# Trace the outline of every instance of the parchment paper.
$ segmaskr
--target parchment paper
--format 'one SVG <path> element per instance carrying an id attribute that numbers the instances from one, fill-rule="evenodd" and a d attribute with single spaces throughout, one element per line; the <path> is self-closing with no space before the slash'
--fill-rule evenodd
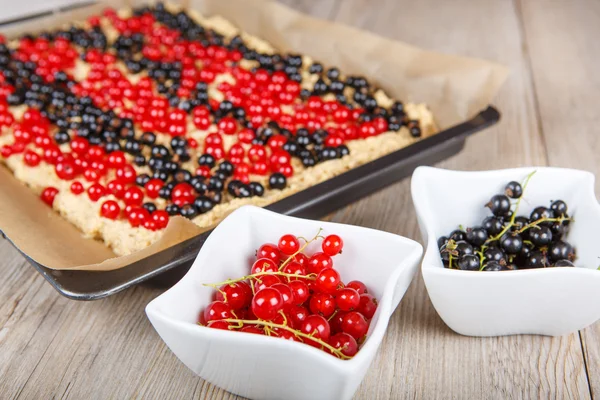
<path id="1" fill-rule="evenodd" d="M 469 119 L 488 106 L 507 76 L 507 68 L 486 61 L 431 52 L 346 26 L 309 17 L 282 5 L 266 0 L 188 0 L 181 3 L 206 16 L 221 15 L 245 31 L 266 40 L 280 50 L 306 54 L 329 66 L 337 66 L 345 74 L 363 75 L 380 86 L 392 97 L 407 102 L 424 102 L 430 107 L 441 130 Z M 162 238 L 150 247 L 127 256 L 118 257 L 101 242 L 84 238 L 78 229 L 43 204 L 35 194 L 17 180 L 6 167 L 0 165 L 0 230 L 24 253 L 37 262 L 53 269 L 106 271 L 123 267 L 198 234 L 204 230 L 182 217 L 172 218 Z M 108 5 L 115 7 L 144 4 L 144 1 L 127 1 L 111 0 L 103 3 L 18 24 L 1 30 L 9 37 L 51 29 L 73 21 L 83 20 L 88 16 L 99 12 Z"/>

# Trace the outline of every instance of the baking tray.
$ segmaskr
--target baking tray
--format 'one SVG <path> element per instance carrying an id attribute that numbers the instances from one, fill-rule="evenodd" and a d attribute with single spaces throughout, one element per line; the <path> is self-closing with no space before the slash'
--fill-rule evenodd
<path id="1" fill-rule="evenodd" d="M 413 144 L 363 165 L 269 205 L 267 209 L 284 214 L 307 218 L 320 218 L 344 206 L 370 194 L 411 174 L 417 166 L 433 164 L 460 152 L 464 145 L 466 137 L 498 122 L 501 114 L 494 107 L 490 106 L 472 119 L 428 137 Z M 30 259 L 26 254 L 22 254 L 58 292 L 69 298 L 77 300 L 93 300 L 103 298 L 145 281 L 152 285 L 167 287 L 177 282 L 188 270 L 210 232 L 209 231 L 120 269 L 102 272 L 53 270 Z"/>

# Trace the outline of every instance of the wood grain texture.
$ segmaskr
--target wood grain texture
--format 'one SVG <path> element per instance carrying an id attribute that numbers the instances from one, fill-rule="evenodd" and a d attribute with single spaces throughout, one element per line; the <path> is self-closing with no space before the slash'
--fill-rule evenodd
<path id="1" fill-rule="evenodd" d="M 551 8 L 534 1 L 524 3 L 458 0 L 449 3 L 442 0 L 407 1 L 379 0 L 284 0 L 286 4 L 317 17 L 331 19 L 434 50 L 486 58 L 510 66 L 511 75 L 495 102 L 504 115 L 500 124 L 469 139 L 463 152 L 440 164 L 452 169 L 488 169 L 548 163 L 599 169 L 592 158 L 597 146 L 592 124 L 599 119 L 594 104 L 599 79 L 594 72 L 600 53 L 596 41 L 600 28 L 598 6 L 587 9 L 588 2 L 553 2 Z M 145 286 L 136 287 L 107 299 L 89 303 L 70 301 L 59 296 L 6 241 L 0 240 L 0 393 L 0 398 L 133 398 L 230 399 L 239 398 L 209 384 L 192 374 L 163 344 L 145 317 L 144 306 L 163 290 Z M 468 338 L 453 333 L 437 315 L 430 302 L 419 273 L 391 320 L 387 333 L 371 369 L 356 394 L 356 399 L 571 398 L 591 398 L 580 338 L 578 334 L 557 338 L 522 336 L 495 338 Z M 380 229 L 414 238 L 420 238 L 411 200 L 408 179 L 334 213 L 332 220 Z M 600 328 L 597 324 L 582 333 L 593 392 L 599 393 L 600 353 L 598 343 Z M 569 133 L 586 143 L 569 149 L 564 146 L 565 129 L 571 126 Z M 551 58 L 563 53 L 569 60 Z M 576 77 L 569 76 L 568 69 L 576 69 Z M 573 94 L 566 97 L 562 93 L 570 90 Z"/>
<path id="2" fill-rule="evenodd" d="M 600 110 L 597 105 L 600 91 L 600 75 L 596 73 L 600 54 L 600 44 L 596 39 L 600 34 L 600 4 L 596 2 L 581 1 L 561 2 L 524 1 L 519 3 L 524 24 L 524 28 L 539 106 L 539 112 L 547 145 L 549 162 L 556 166 L 584 169 L 594 172 L 597 176 L 600 172 L 598 128 L 600 121 Z M 580 332 L 584 350 L 592 395 L 596 397 L 600 396 L 600 324 L 596 324 Z M 596 193 L 600 195 L 600 186 L 596 182 Z"/>

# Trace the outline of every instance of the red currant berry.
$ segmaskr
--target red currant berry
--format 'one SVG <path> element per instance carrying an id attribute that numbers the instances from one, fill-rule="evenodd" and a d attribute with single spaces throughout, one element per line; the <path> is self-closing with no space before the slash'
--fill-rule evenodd
<path id="1" fill-rule="evenodd" d="M 52 206 L 55 198 L 59 191 L 55 188 L 53 187 L 46 187 L 42 192 L 40 196 L 41 200 L 45 202 L 47 205 Z"/>
<path id="2" fill-rule="evenodd" d="M 284 302 L 282 295 L 278 290 L 271 287 L 268 287 L 257 291 L 252 301 L 251 307 L 254 314 L 257 318 L 269 321 L 274 319 L 283 308 Z"/>
<path id="3" fill-rule="evenodd" d="M 108 193 L 112 194 L 116 197 L 120 199 L 123 198 L 125 190 L 125 185 L 120 181 L 116 179 L 109 182 L 108 182 L 106 188 L 107 186 Z"/>
<path id="4" fill-rule="evenodd" d="M 316 288 L 319 292 L 332 294 L 336 292 L 341 281 L 340 276 L 338 272 L 332 268 L 325 268 L 318 273 L 315 283 Z"/>
<path id="5" fill-rule="evenodd" d="M 254 334 L 260 334 L 260 335 L 264 334 L 264 330 L 258 326 L 254 325 L 246 325 L 248 326 L 244 326 L 241 330 L 241 332 L 244 332 Z"/>
<path id="6" fill-rule="evenodd" d="M 333 332 L 342 332 L 342 327 L 341 329 L 343 318 L 348 313 L 343 311 L 339 310 L 338 311 L 329 321 L 332 333 Z"/>
<path id="7" fill-rule="evenodd" d="M 293 303 L 297 305 L 301 305 L 305 303 L 309 296 L 310 295 L 308 285 L 304 282 L 299 280 L 295 280 L 288 283 L 289 286 L 292 292 L 293 299 Z"/>
<path id="8" fill-rule="evenodd" d="M 208 135 L 207 135 L 205 139 L 205 147 L 212 146 L 219 146 L 219 147 L 223 145 L 223 140 L 222 136 L 218 133 L 212 133 Z"/>
<path id="9" fill-rule="evenodd" d="M 270 287 L 276 289 L 282 294 L 283 304 L 283 310 L 286 311 L 294 304 L 293 294 L 291 288 L 286 284 L 282 283 L 278 283 L 273 285 Z"/>
<path id="10" fill-rule="evenodd" d="M 329 324 L 325 318 L 319 315 L 309 315 L 303 322 L 301 326 L 300 331 L 306 334 L 325 341 L 329 340 L 330 334 L 330 328 Z M 307 339 L 307 343 L 319 347 L 321 346 Z"/>
<path id="11" fill-rule="evenodd" d="M 35 152 L 31 150 L 26 150 L 23 156 L 24 161 L 28 166 L 33 167 L 39 165 L 41 161 L 41 157 Z"/>
<path id="12" fill-rule="evenodd" d="M 204 314 L 204 318 L 206 322 L 225 319 L 229 319 L 234 318 L 230 305 L 224 302 L 218 301 L 214 301 L 205 309 Z"/>
<path id="13" fill-rule="evenodd" d="M 89 148 L 89 142 L 85 139 L 81 137 L 76 137 L 71 140 L 70 145 L 71 148 L 74 153 L 81 155 L 86 154 Z"/>
<path id="14" fill-rule="evenodd" d="M 377 309 L 378 304 L 376 298 L 368 293 L 363 293 L 365 294 L 360 295 L 360 302 L 358 308 L 357 306 L 357 311 L 361 313 L 366 319 L 371 319 L 375 313 Z"/>
<path id="15" fill-rule="evenodd" d="M 304 267 L 298 263 L 294 261 L 292 261 L 284 266 L 282 272 L 289 274 L 296 275 L 306 275 L 306 272 Z M 301 279 L 303 278 L 293 277 L 288 277 L 289 280 L 296 280 Z"/>
<path id="16" fill-rule="evenodd" d="M 355 355 L 358 351 L 358 345 L 355 339 L 350 335 L 346 333 L 338 333 L 330 337 L 328 342 L 331 346 L 341 351 L 345 356 L 351 357 Z"/>
<path id="17" fill-rule="evenodd" d="M 322 249 L 324 253 L 330 256 L 334 256 L 340 253 L 343 247 L 343 243 L 342 238 L 337 235 L 333 234 L 327 236 L 322 243 Z"/>
<path id="18" fill-rule="evenodd" d="M 92 146 L 88 148 L 87 153 L 88 158 L 92 161 L 100 161 L 104 158 L 105 152 L 104 148 L 99 146 Z"/>
<path id="19" fill-rule="evenodd" d="M 358 308 L 360 301 L 360 296 L 357 291 L 351 288 L 344 288 L 337 291 L 336 296 L 336 304 L 338 308 L 344 311 L 350 311 Z"/>
<path id="20" fill-rule="evenodd" d="M 167 211 L 163 210 L 155 210 L 151 215 L 151 217 L 155 224 L 156 229 L 163 229 L 167 227 L 169 220 L 169 215 Z"/>
<path id="21" fill-rule="evenodd" d="M 328 269 L 333 267 L 333 263 L 331 257 L 321 252 L 317 252 L 311 256 L 309 260 L 307 265 L 307 269 L 309 273 L 318 273 L 324 269 Z"/>
<path id="22" fill-rule="evenodd" d="M 335 302 L 333 296 L 325 293 L 316 293 L 310 298 L 309 305 L 310 311 L 314 314 L 318 314 L 322 315 L 326 318 L 331 316 L 335 310 Z"/>
<path id="23" fill-rule="evenodd" d="M 363 282 L 359 281 L 351 281 L 346 284 L 346 287 L 354 289 L 361 295 L 368 292 L 366 285 Z"/>
<path id="24" fill-rule="evenodd" d="M 263 245 L 258 249 L 257 254 L 257 258 L 268 258 L 272 260 L 278 265 L 281 259 L 281 255 L 279 251 L 277 246 L 273 244 L 268 243 Z"/>
<path id="25" fill-rule="evenodd" d="M 129 165 L 125 165 L 121 167 L 119 167 L 116 171 L 116 175 L 117 179 L 118 179 L 124 183 L 128 184 L 132 184 L 136 181 L 137 174 L 133 166 Z"/>
<path id="26" fill-rule="evenodd" d="M 255 133 L 250 129 L 245 128 L 241 130 L 238 134 L 238 139 L 240 142 L 248 144 L 252 142 L 252 141 L 255 137 Z"/>
<path id="27" fill-rule="evenodd" d="M 251 274 L 255 274 L 261 272 L 277 272 L 278 268 L 274 261 L 270 259 L 266 258 L 261 258 L 257 260 L 256 260 L 251 269 Z"/>
<path id="28" fill-rule="evenodd" d="M 149 211 L 144 208 L 140 207 L 135 207 L 131 209 L 128 215 L 128 221 L 132 227 L 136 227 L 143 226 L 144 222 L 151 218 Z"/>
<path id="29" fill-rule="evenodd" d="M 270 287 L 278 283 L 281 283 L 281 280 L 275 275 L 262 275 L 264 276 L 259 276 L 255 278 L 254 285 L 255 291 L 257 291 L 263 289 L 267 287 Z"/>
<path id="30" fill-rule="evenodd" d="M 150 219 L 146 219 L 143 223 L 143 227 L 148 230 L 152 231 L 156 231 L 158 229 L 155 221 L 151 219 L 151 216 Z"/>
<path id="31" fill-rule="evenodd" d="M 212 320 L 214 321 L 210 321 L 207 325 L 207 327 L 215 329 L 228 330 L 230 330 L 231 325 L 229 322 L 221 320 Z"/>
<path id="32" fill-rule="evenodd" d="M 343 332 L 347 333 L 357 340 L 359 340 L 365 336 L 368 330 L 368 323 L 364 316 L 358 312 L 352 311 L 345 314 L 342 320 L 341 327 Z"/>
<path id="33" fill-rule="evenodd" d="M 83 185 L 78 181 L 74 181 L 71 185 L 70 188 L 71 192 L 76 195 L 82 194 L 84 190 L 85 190 Z"/>
<path id="34" fill-rule="evenodd" d="M 173 188 L 171 194 L 171 198 L 176 205 L 182 206 L 186 204 L 192 204 L 195 198 L 194 193 L 194 188 L 190 184 L 186 183 L 179 183 Z"/>
<path id="35" fill-rule="evenodd" d="M 106 194 L 106 189 L 101 184 L 95 183 L 88 188 L 88 197 L 94 202 L 98 200 L 103 196 Z"/>
<path id="36" fill-rule="evenodd" d="M 153 199 L 158 197 L 159 191 L 164 185 L 163 181 L 157 178 L 153 178 L 148 181 L 145 186 L 147 196 Z"/>
<path id="37" fill-rule="evenodd" d="M 123 195 L 123 199 L 126 205 L 137 206 L 141 206 L 143 203 L 144 195 L 142 190 L 138 186 L 134 186 L 129 188 L 125 191 Z"/>
<path id="38" fill-rule="evenodd" d="M 112 200 L 107 200 L 102 204 L 100 212 L 101 216 L 105 218 L 114 220 L 118 218 L 120 214 L 121 210 L 117 202 Z"/>
<path id="39" fill-rule="evenodd" d="M 121 167 L 125 165 L 127 161 L 125 155 L 125 153 L 121 151 L 115 151 L 111 153 L 110 153 L 107 160 L 109 166 L 113 168 L 116 168 Z"/>
<path id="40" fill-rule="evenodd" d="M 275 328 L 274 330 L 275 336 L 286 340 L 297 341 L 299 341 L 295 334 L 289 331 L 288 330 Z"/>
<path id="41" fill-rule="evenodd" d="M 303 322 L 305 321 L 309 314 L 309 311 L 305 307 L 298 305 L 294 305 L 287 311 L 288 321 L 293 328 L 298 329 L 301 327 Z"/>
<path id="42" fill-rule="evenodd" d="M 217 300 L 225 302 L 230 305 L 233 310 L 239 310 L 249 306 L 251 302 L 252 298 L 252 293 L 251 289 L 247 283 L 243 282 L 237 282 L 231 284 L 223 285 L 217 293 Z"/>
<path id="43" fill-rule="evenodd" d="M 278 248 L 281 253 L 288 256 L 293 254 L 300 249 L 300 245 L 299 240 L 294 235 L 288 234 L 284 234 L 280 239 L 278 244 Z"/>
<path id="44" fill-rule="evenodd" d="M 225 133 L 223 134 L 231 135 L 235 133 L 237 129 L 237 125 L 236 120 L 232 117 L 224 117 L 218 122 L 217 126 L 220 132 Z"/>
<path id="45" fill-rule="evenodd" d="M 293 257 L 293 261 L 299 263 L 302 267 L 306 268 L 306 267 L 308 264 L 309 259 L 306 255 L 302 253 L 298 253 Z"/>
<path id="46" fill-rule="evenodd" d="M 66 161 L 58 162 L 55 166 L 55 170 L 56 174 L 60 179 L 65 180 L 70 180 L 74 179 L 77 174 L 75 167 L 72 162 L 64 160 Z"/>

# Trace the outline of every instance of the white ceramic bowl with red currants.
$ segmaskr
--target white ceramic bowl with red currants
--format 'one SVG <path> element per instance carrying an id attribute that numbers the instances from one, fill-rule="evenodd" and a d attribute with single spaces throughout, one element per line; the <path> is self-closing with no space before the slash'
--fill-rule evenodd
<path id="1" fill-rule="evenodd" d="M 564 335 L 586 327 L 600 318 L 600 272 L 597 268 L 600 264 L 600 207 L 594 193 L 594 175 L 584 171 L 546 167 L 524 168 L 478 172 L 453 171 L 419 166 L 412 176 L 412 195 L 426 248 L 422 266 L 423 277 L 431 300 L 439 315 L 450 328 L 461 334 L 472 336 L 492 336 L 518 334 Z"/>
<path id="2" fill-rule="evenodd" d="M 361 382 L 381 342 L 390 317 L 410 284 L 422 255 L 422 247 L 416 242 L 396 235 L 360 227 L 288 217 L 247 205 L 239 209 L 222 221 L 206 241 L 188 274 L 172 288 L 151 302 L 146 309 L 149 319 L 163 340 L 182 362 L 205 380 L 236 394 L 255 399 L 350 399 Z"/>

